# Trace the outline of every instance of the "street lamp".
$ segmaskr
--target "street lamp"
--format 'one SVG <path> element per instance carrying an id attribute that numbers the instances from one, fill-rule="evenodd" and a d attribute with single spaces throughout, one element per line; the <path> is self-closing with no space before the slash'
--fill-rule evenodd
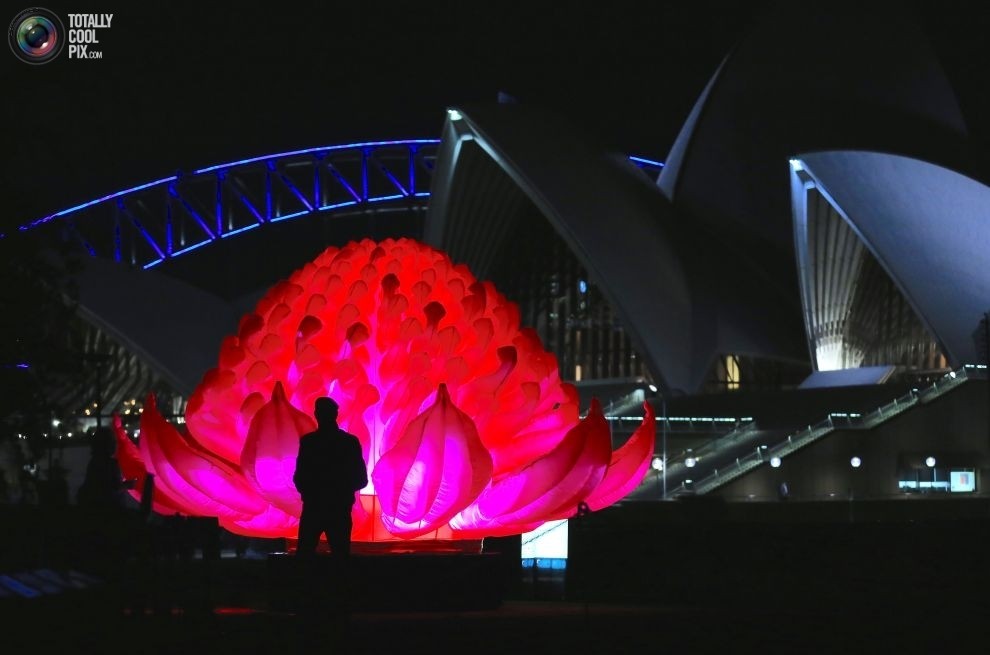
<path id="1" fill-rule="evenodd" d="M 656 471 L 658 488 L 661 488 L 661 494 L 663 494 L 665 490 L 661 486 L 661 479 L 665 467 L 663 458 L 659 456 L 655 456 L 651 462 L 651 468 Z M 661 500 L 663 500 L 663 495 L 661 495 Z"/>
<path id="2" fill-rule="evenodd" d="M 861 458 L 857 456 L 853 456 L 850 461 L 850 464 L 852 468 L 858 468 L 861 466 L 862 462 Z"/>
<path id="3" fill-rule="evenodd" d="M 931 491 L 935 491 L 936 487 L 937 478 L 937 474 L 934 468 L 936 464 L 936 458 L 933 456 L 928 456 L 925 461 L 926 466 L 931 469 L 932 474 L 931 479 Z"/>
<path id="4" fill-rule="evenodd" d="M 770 459 L 770 463 L 771 467 L 775 468 L 779 468 L 781 465 L 782 461 L 780 457 L 776 456 L 775 456 Z"/>
<path id="5" fill-rule="evenodd" d="M 660 388 L 654 383 L 648 383 L 643 395 L 647 395 L 647 390 L 650 398 L 659 394 L 661 403 L 661 415 L 659 419 L 661 422 L 661 451 L 660 456 L 653 459 L 651 466 L 656 472 L 660 480 L 661 492 L 661 500 L 665 500 L 667 492 L 667 473 L 666 469 L 667 455 L 667 416 L 666 395 L 660 392 Z"/>

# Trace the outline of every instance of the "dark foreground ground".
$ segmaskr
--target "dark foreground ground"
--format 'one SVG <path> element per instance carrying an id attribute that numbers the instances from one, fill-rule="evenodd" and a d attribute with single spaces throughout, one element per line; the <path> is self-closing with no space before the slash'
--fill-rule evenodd
<path id="1" fill-rule="evenodd" d="M 349 593 L 325 593 L 304 603 L 298 595 L 315 580 L 335 580 L 332 569 L 299 570 L 290 559 L 272 560 L 255 551 L 242 558 L 194 559 L 147 542 L 121 550 L 101 526 L 97 535 L 87 522 L 36 523 L 37 515 L 7 516 L 2 526 L 0 574 L 49 568 L 58 577 L 77 570 L 99 580 L 29 599 L 0 595 L 0 653 L 412 653 L 885 653 L 990 653 L 989 567 L 990 523 L 982 506 L 967 505 L 967 517 L 946 515 L 947 505 L 935 515 L 864 521 L 807 520 L 817 512 L 813 507 L 786 510 L 802 517 L 735 517 L 719 508 L 696 506 L 657 519 L 652 508 L 621 510 L 573 526 L 567 572 L 519 569 L 517 552 L 491 566 L 492 559 L 478 561 L 356 558 L 348 586 L 324 584 Z"/>
<path id="2" fill-rule="evenodd" d="M 507 601 L 498 609 L 476 611 L 319 613 L 308 619 L 297 614 L 221 606 L 208 613 L 191 613 L 180 610 L 133 616 L 108 611 L 113 604 L 90 599 L 51 613 L 5 613 L 5 653 L 289 653 L 621 653 L 644 652 L 693 653 L 777 653 L 938 653 L 987 651 L 987 618 L 984 612 L 937 607 L 908 607 L 880 601 L 873 610 L 765 609 L 755 606 L 725 607 L 640 606 L 552 601 Z"/>

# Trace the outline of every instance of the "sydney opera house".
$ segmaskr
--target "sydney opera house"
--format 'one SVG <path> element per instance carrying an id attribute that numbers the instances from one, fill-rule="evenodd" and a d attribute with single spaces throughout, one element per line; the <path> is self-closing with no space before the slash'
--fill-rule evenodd
<path id="1" fill-rule="evenodd" d="M 414 238 L 442 251 L 518 305 L 520 325 L 532 328 L 559 365 L 559 379 L 576 385 L 582 415 L 598 397 L 617 449 L 642 421 L 646 401 L 655 415 L 657 434 L 651 469 L 629 498 L 643 500 L 710 495 L 738 501 L 986 496 L 986 469 L 990 468 L 987 372 L 990 299 L 990 156 L 970 138 L 952 88 L 918 30 L 907 24 L 875 40 L 868 26 L 841 26 L 824 17 L 802 31 L 800 48 L 776 21 L 765 21 L 734 48 L 713 73 L 663 162 L 606 150 L 561 118 L 517 102 L 449 108 L 439 138 L 326 145 L 214 164 L 100 197 L 25 224 L 17 237 L 61 240 L 87 256 L 79 282 L 79 327 L 92 351 L 106 355 L 99 388 L 65 391 L 80 412 L 61 421 L 85 429 L 117 412 L 130 431 L 149 391 L 165 416 L 181 421 L 200 379 L 222 359 L 221 345 L 269 289 L 327 249 L 363 239 Z"/>

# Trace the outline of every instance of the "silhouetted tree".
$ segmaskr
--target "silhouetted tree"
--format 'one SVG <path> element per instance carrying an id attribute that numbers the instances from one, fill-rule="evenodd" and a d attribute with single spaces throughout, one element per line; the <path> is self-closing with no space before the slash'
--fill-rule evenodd
<path id="1" fill-rule="evenodd" d="M 73 408 L 59 408 L 53 392 L 67 387 L 79 379 L 83 371 L 78 351 L 73 345 L 72 322 L 76 312 L 75 303 L 76 292 L 71 277 L 75 264 L 73 259 L 63 253 L 46 250 L 33 238 L 16 232 L 0 239 L 0 372 L 0 439 L 20 432 L 33 435 L 49 430 L 51 413 Z"/>

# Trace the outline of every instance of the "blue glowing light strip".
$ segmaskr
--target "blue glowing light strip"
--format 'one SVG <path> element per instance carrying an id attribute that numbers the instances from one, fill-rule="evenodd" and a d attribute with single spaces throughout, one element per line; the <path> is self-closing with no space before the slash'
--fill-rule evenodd
<path id="1" fill-rule="evenodd" d="M 238 194 L 240 200 L 249 210 L 255 217 L 259 223 L 264 223 L 265 221 L 259 211 L 254 207 L 253 203 L 242 194 Z"/>
<path id="2" fill-rule="evenodd" d="M 165 254 L 152 236 L 136 217 L 134 217 L 124 204 L 122 200 L 118 200 L 118 208 L 121 213 L 128 218 L 137 229 L 145 240 L 148 242 L 158 255 L 160 257 L 164 258 Z"/>
<path id="3" fill-rule="evenodd" d="M 414 146 L 410 148 L 408 162 L 408 185 L 409 193 L 411 194 L 415 193 L 416 189 L 415 164 L 416 160 L 417 148 Z M 1 234 L 0 238 L 2 238 Z"/>
<path id="4" fill-rule="evenodd" d="M 354 201 L 346 201 L 322 206 L 317 209 L 320 211 L 326 211 L 344 207 L 354 206 L 360 203 L 356 200 Z"/>
<path id="5" fill-rule="evenodd" d="M 371 203 L 391 200 L 400 199 L 408 196 L 401 194 L 393 194 L 395 195 L 390 195 L 375 197 L 371 197 L 367 199 L 367 202 Z"/>
<path id="6" fill-rule="evenodd" d="M 362 164 L 361 168 L 362 182 L 362 190 L 361 199 L 367 200 L 369 196 L 368 164 L 369 153 L 368 149 L 364 149 L 362 156 Z"/>
<path id="7" fill-rule="evenodd" d="M 360 202 L 362 199 L 360 195 L 344 177 L 332 164 L 328 164 L 327 167 L 330 172 L 355 200 L 356 202 Z"/>
<path id="8" fill-rule="evenodd" d="M 180 203 L 187 212 L 201 227 L 211 240 L 216 239 L 216 236 L 197 211 L 191 206 L 189 202 L 179 194 L 174 185 L 169 185 L 168 191 L 171 196 L 180 202 Z"/>
<path id="9" fill-rule="evenodd" d="M 394 146 L 420 144 L 439 144 L 441 139 L 410 139 L 406 140 L 382 141 L 364 142 L 303 149 L 255 157 L 216 165 L 196 170 L 193 174 L 198 174 L 271 159 L 313 153 L 386 146 Z"/>
<path id="10" fill-rule="evenodd" d="M 392 183 L 401 193 L 403 197 L 411 194 L 410 193 L 395 176 L 391 173 L 385 165 L 372 155 L 371 158 L 380 170 Z"/>
<path id="11" fill-rule="evenodd" d="M 70 218 L 68 224 L 73 235 L 77 238 L 80 243 L 88 252 L 92 256 L 96 256 L 96 251 L 77 228 Z"/>
<path id="12" fill-rule="evenodd" d="M 297 187 L 292 181 L 283 174 L 279 173 L 279 177 L 285 185 L 303 204 L 306 207 L 307 211 L 313 211 L 314 207 L 301 191 Z"/>
<path id="13" fill-rule="evenodd" d="M 17 229 L 24 231 L 48 222 L 56 218 L 67 215 L 94 205 L 129 194 L 177 180 L 177 175 L 165 178 L 113 193 L 79 205 L 65 209 L 21 226 Z"/>
<path id="14" fill-rule="evenodd" d="M 173 258 L 212 243 L 212 239 L 207 239 L 203 241 L 198 243 L 191 246 L 186 247 L 171 254 Z"/>
<path id="15" fill-rule="evenodd" d="M 269 221 L 273 223 L 287 220 L 301 216 L 305 214 L 310 213 L 310 210 L 304 210 L 280 216 L 274 217 Z"/>
<path id="16" fill-rule="evenodd" d="M 255 224 L 252 224 L 239 228 L 231 230 L 221 234 L 221 238 L 225 238 L 247 231 L 261 226 L 260 222 Z"/>
<path id="17" fill-rule="evenodd" d="M 629 156 L 628 158 L 635 163 L 643 165 L 652 166 L 660 168 L 664 167 L 666 165 L 662 162 L 648 159 L 636 156 Z"/>
<path id="18" fill-rule="evenodd" d="M 114 230 L 114 237 L 113 241 L 114 253 L 114 259 L 117 263 L 122 262 L 122 256 L 121 233 L 119 219 L 115 221 Z"/>

